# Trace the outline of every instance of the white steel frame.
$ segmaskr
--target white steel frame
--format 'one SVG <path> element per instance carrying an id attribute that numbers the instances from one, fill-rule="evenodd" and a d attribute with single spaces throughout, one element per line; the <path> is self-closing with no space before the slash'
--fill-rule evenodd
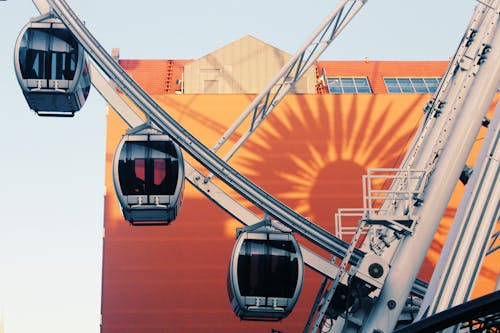
<path id="1" fill-rule="evenodd" d="M 394 328 L 441 217 L 492 99 L 496 91 L 500 76 L 500 34 L 498 30 L 499 0 L 490 0 L 478 4 L 466 34 L 455 55 L 434 97 L 426 108 L 427 115 L 398 172 L 402 170 L 422 170 L 423 177 L 396 179 L 390 191 L 405 188 L 409 205 L 406 212 L 400 205 L 394 205 L 394 198 L 386 198 L 381 209 L 394 216 L 405 215 L 415 219 L 415 226 L 389 249 L 382 250 L 380 263 L 390 262 L 391 266 L 376 302 L 364 314 L 363 332 L 389 332 Z M 279 222 L 344 261 L 340 268 L 301 246 L 306 264 L 340 284 L 347 265 L 362 266 L 365 253 L 340 240 L 290 209 L 249 181 L 212 152 L 221 147 L 248 115 L 252 114 L 252 125 L 240 141 L 230 151 L 224 159 L 228 160 L 310 66 L 364 4 L 366 0 L 343 1 L 275 78 L 244 112 L 240 118 L 223 136 L 211 151 L 178 124 L 127 75 L 90 33 L 64 0 L 32 0 L 41 13 L 53 13 L 69 28 L 96 64 L 90 66 L 93 83 L 108 102 L 131 127 L 139 126 L 143 121 L 117 93 L 100 71 L 106 75 L 148 118 L 154 125 L 166 132 L 186 151 L 199 161 L 214 175 L 268 215 L 275 217 Z M 186 164 L 186 178 L 198 189 L 213 201 L 244 224 L 249 225 L 262 220 L 224 192 L 189 164 Z M 271 98 L 270 91 L 278 83 L 278 92 Z M 369 204 L 364 212 L 372 219 L 372 211 Z M 343 331 L 350 332 L 354 329 L 346 322 Z M 286 81 L 294 69 L 293 81 Z M 497 183 L 484 187 L 491 190 Z M 319 318 L 313 326 L 318 329 Z M 388 228 L 388 233 L 397 232 Z M 347 7 L 347 14 L 342 12 Z"/>

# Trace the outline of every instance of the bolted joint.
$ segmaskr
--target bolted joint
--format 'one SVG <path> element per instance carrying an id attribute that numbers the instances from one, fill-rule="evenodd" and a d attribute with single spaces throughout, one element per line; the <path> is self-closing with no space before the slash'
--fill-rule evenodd
<path id="1" fill-rule="evenodd" d="M 459 178 L 463 185 L 466 185 L 471 176 L 473 172 L 473 168 L 470 167 L 466 165 L 462 171 Z"/>
<path id="2" fill-rule="evenodd" d="M 377 279 L 383 276 L 384 272 L 383 266 L 378 263 L 372 263 L 368 268 L 368 272 L 371 277 Z"/>
<path id="3" fill-rule="evenodd" d="M 478 60 L 477 63 L 479 65 L 483 64 L 487 59 L 487 55 L 491 50 L 491 46 L 487 44 L 485 44 L 480 52 L 480 55 Z"/>
<path id="4" fill-rule="evenodd" d="M 483 127 L 488 128 L 488 127 L 490 123 L 491 122 L 489 118 L 485 117 L 484 117 L 481 124 L 482 124 Z"/>

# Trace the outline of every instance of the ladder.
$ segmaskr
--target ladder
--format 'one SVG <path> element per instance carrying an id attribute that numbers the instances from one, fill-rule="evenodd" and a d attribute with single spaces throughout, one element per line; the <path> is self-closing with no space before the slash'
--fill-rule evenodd
<path id="1" fill-rule="evenodd" d="M 348 264 L 361 235 L 365 233 L 365 220 L 359 220 L 357 229 L 353 236 L 353 237 L 339 267 L 339 271 L 338 273 L 331 283 L 329 290 L 325 293 L 322 292 L 325 289 L 329 279 L 325 277 L 320 290 L 319 296 L 323 293 L 323 297 L 318 297 L 314 305 L 310 316 L 304 330 L 304 333 L 309 332 L 316 333 L 323 324 L 325 315 L 326 315 L 336 291 L 341 281 L 345 283 L 348 277 L 349 268 Z M 322 302 L 313 325 L 310 327 L 316 310 L 320 304 Z"/>

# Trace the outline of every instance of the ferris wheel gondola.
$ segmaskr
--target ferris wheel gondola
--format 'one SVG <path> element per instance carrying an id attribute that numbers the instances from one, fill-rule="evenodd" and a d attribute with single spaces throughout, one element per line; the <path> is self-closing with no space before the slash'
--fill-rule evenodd
<path id="1" fill-rule="evenodd" d="M 44 18 L 39 21 L 33 20 L 23 27 L 16 42 L 14 58 L 16 76 L 26 99 L 31 109 L 41 116 L 73 116 L 75 112 L 81 109 L 89 94 L 91 82 L 83 48 L 65 26 L 57 18 Z"/>
<path id="2" fill-rule="evenodd" d="M 290 314 L 298 299 L 302 288 L 304 271 L 303 260 L 299 245 L 289 230 L 281 230 L 275 227 L 268 220 L 240 230 L 231 258 L 228 272 L 227 285 L 228 294 L 233 311 L 242 320 L 281 320 Z"/>
<path id="3" fill-rule="evenodd" d="M 178 145 L 173 142 L 170 137 L 147 125 L 130 130 L 121 140 L 116 150 L 113 163 L 113 177 L 116 193 L 120 202 L 125 219 L 135 225 L 167 225 L 176 218 L 181 205 L 184 185 L 184 165 L 182 153 Z"/>

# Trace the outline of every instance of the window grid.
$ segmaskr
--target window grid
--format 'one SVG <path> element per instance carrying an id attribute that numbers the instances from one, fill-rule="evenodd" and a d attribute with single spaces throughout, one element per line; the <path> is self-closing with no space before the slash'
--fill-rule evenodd
<path id="1" fill-rule="evenodd" d="M 372 93 L 372 91 L 367 78 L 365 77 L 328 77 L 327 81 L 329 93 L 334 94 L 368 94 Z"/>
<path id="2" fill-rule="evenodd" d="M 400 93 L 404 94 L 421 93 L 434 93 L 437 89 L 439 85 L 441 78 L 431 77 L 423 77 L 419 78 L 415 77 L 400 77 L 398 78 L 384 78 L 384 82 L 389 93 Z"/>

